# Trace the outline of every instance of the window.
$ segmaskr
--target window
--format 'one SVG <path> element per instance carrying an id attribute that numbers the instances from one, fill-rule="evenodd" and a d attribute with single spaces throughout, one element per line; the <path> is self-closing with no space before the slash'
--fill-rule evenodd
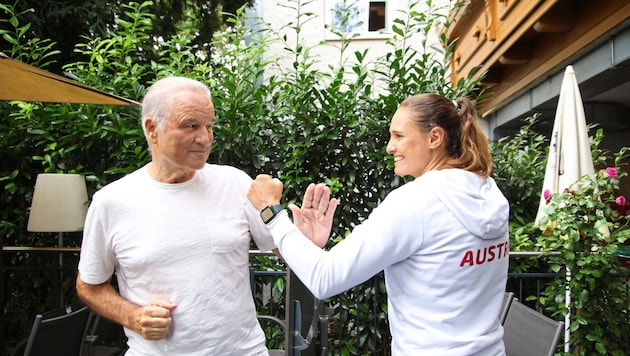
<path id="1" fill-rule="evenodd" d="M 376 1 L 362 0 L 328 0 L 329 6 L 327 10 L 330 20 L 329 24 L 331 31 L 345 33 L 356 33 L 363 34 L 373 32 L 377 32 L 386 28 L 387 0 Z"/>
<path id="2" fill-rule="evenodd" d="M 370 1 L 369 4 L 368 29 L 368 31 L 378 31 L 386 28 L 386 24 L 386 15 L 385 17 L 386 11 L 386 6 L 385 1 Z"/>

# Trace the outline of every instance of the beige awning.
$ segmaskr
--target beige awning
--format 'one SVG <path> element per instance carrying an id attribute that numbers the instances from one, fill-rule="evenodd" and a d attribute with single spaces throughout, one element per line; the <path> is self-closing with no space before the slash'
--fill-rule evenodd
<path id="1" fill-rule="evenodd" d="M 10 58 L 0 51 L 0 100 L 10 100 L 46 102 L 90 104 L 108 105 L 141 106 L 138 102 L 103 92 L 97 89 L 29 65 Z"/>

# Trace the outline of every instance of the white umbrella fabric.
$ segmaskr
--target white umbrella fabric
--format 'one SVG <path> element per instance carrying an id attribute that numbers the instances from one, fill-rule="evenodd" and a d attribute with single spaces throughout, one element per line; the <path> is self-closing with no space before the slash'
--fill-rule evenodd
<path id="1" fill-rule="evenodd" d="M 573 67 L 570 65 L 566 67 L 561 86 L 552 133 L 548 158 L 545 173 L 541 197 L 535 222 L 537 225 L 545 215 L 545 207 L 546 203 L 544 191 L 548 190 L 550 194 L 562 192 L 586 174 L 594 173 L 594 169 L 583 103 Z M 564 351 L 568 353 L 570 349 L 570 311 L 565 317 L 565 336 Z M 567 286 L 566 295 L 566 304 L 570 305 L 571 297 L 570 290 Z M 571 275 L 567 268 L 567 281 L 570 281 Z"/>
<path id="2" fill-rule="evenodd" d="M 544 191 L 548 189 L 551 194 L 562 192 L 586 174 L 594 173 L 594 168 L 583 104 L 576 77 L 573 67 L 569 65 L 566 67 L 560 91 L 558 104 L 555 117 L 543 185 L 543 189 L 536 218 L 536 224 L 545 216 L 544 208 L 546 204 L 544 197 Z"/>

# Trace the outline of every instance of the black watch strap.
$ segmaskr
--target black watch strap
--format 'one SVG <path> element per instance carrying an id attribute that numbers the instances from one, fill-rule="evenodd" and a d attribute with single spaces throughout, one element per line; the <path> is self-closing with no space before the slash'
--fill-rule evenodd
<path id="1" fill-rule="evenodd" d="M 260 213 L 260 215 L 264 223 L 266 224 L 268 223 L 275 218 L 278 214 L 279 213 L 284 210 L 282 206 L 283 205 L 275 204 L 273 205 L 269 205 L 263 209 Z"/>

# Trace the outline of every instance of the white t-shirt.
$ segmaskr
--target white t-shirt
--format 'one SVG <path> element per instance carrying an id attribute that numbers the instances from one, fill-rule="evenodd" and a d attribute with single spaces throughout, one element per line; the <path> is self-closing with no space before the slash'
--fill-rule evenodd
<path id="1" fill-rule="evenodd" d="M 208 164 L 186 183 L 166 184 L 153 180 L 144 167 L 108 185 L 94 194 L 86 221 L 79 265 L 82 281 L 91 284 L 102 284 L 116 272 L 120 295 L 134 303 L 144 305 L 155 299 L 167 299 L 178 305 L 172 312 L 173 321 L 165 339 L 158 341 L 147 341 L 134 331 L 126 330 L 129 348 L 128 355 L 267 355 L 264 334 L 257 320 L 249 282 L 249 248 L 252 237 L 260 250 L 269 251 L 274 248 L 273 242 L 257 211 L 245 197 L 252 180 L 247 174 L 233 167 Z"/>
<path id="2" fill-rule="evenodd" d="M 392 355 L 400 356 L 419 355 L 475 355 L 492 356 L 504 354 L 503 330 L 497 318 L 506 286 L 509 256 L 508 222 L 509 204 L 492 179 L 485 179 L 460 169 L 447 169 L 428 172 L 390 193 L 362 224 L 358 226 L 342 241 L 328 251 L 320 249 L 300 233 L 284 212 L 268 224 L 281 254 L 292 270 L 315 296 L 321 299 L 335 295 L 365 281 L 384 269 L 388 300 L 388 315 L 392 337 Z"/>

